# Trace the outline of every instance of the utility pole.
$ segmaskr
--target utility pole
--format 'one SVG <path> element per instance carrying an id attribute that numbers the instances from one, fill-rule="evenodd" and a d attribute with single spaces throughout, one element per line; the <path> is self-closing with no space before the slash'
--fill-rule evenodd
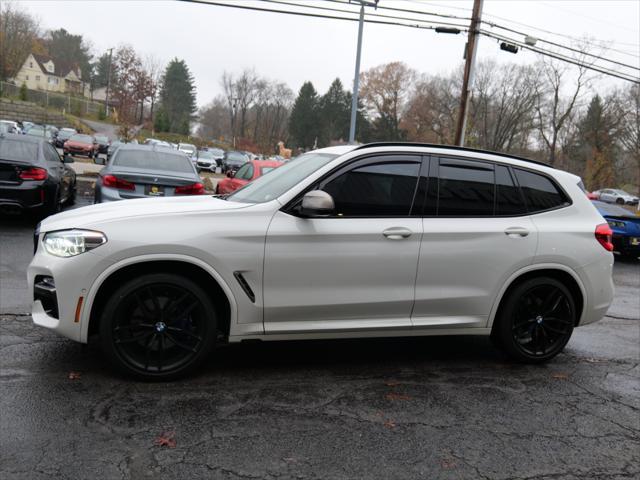
<path id="1" fill-rule="evenodd" d="M 459 146 L 464 146 L 467 111 L 470 93 L 473 82 L 473 78 L 478 41 L 482 10 L 484 0 L 474 0 L 472 15 L 465 52 L 465 62 L 463 82 L 460 105 L 455 142 Z"/>
<path id="2" fill-rule="evenodd" d="M 374 0 L 374 2 L 369 2 L 362 0 L 358 0 L 360 4 L 360 10 L 356 60 L 355 71 L 353 87 L 349 139 L 349 144 L 355 144 L 355 139 L 356 123 L 358 104 L 360 65 L 363 30 L 365 6 L 373 6 L 375 9 L 379 0 Z"/>
<path id="3" fill-rule="evenodd" d="M 110 48 L 109 50 L 108 48 L 109 54 L 108 75 L 107 82 L 105 98 L 105 111 L 106 117 L 109 117 L 109 102 L 108 104 L 109 99 L 110 83 L 111 77 L 112 55 L 113 48 Z"/>

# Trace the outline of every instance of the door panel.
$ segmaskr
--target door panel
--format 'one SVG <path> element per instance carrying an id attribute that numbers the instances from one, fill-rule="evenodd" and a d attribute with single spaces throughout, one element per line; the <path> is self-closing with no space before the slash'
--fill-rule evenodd
<path id="1" fill-rule="evenodd" d="M 412 320 L 414 325 L 420 327 L 448 324 L 469 327 L 484 327 L 498 291 L 513 272 L 534 262 L 537 244 L 537 230 L 527 213 L 523 197 L 507 166 L 466 159 L 432 159 L 425 212 L 428 216 L 423 219 L 423 234 L 416 283 L 416 297 Z"/>
<path id="2" fill-rule="evenodd" d="M 461 326 L 485 326 L 497 292 L 513 272 L 532 263 L 535 255 L 537 242 L 537 229 L 529 217 L 511 218 L 425 218 L 416 285 L 416 299 L 412 319 L 414 326 L 424 326 L 440 324 L 446 317 L 457 317 Z"/>
<path id="3" fill-rule="evenodd" d="M 280 211 L 273 218 L 267 235 L 264 276 L 265 320 L 265 332 L 313 331 L 388 327 L 392 328 L 411 327 L 410 318 L 414 297 L 415 274 L 422 229 L 422 218 L 299 218 Z M 402 234 L 399 239 L 391 238 L 382 232 L 398 229 Z M 365 320 L 370 322 L 349 322 L 349 320 Z"/>
<path id="4" fill-rule="evenodd" d="M 275 215 L 267 233 L 264 274 L 265 333 L 361 330 L 372 328 L 411 328 L 410 318 L 414 299 L 415 277 L 422 230 L 422 218 L 410 216 L 416 193 L 422 158 L 414 155 L 383 155 L 354 160 L 313 186 L 331 194 L 336 206 L 331 217 L 302 219 L 295 207 Z"/>

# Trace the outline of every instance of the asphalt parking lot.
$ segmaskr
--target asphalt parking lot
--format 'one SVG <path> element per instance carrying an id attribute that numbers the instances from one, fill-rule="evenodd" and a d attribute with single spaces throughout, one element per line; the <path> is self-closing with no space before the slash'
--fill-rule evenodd
<path id="1" fill-rule="evenodd" d="M 0 218 L 0 477 L 4 479 L 87 478 L 116 479 L 163 478 L 265 478 L 584 479 L 634 479 L 640 476 L 640 269 L 639 261 L 615 261 L 616 299 L 606 318 L 600 323 L 577 329 L 565 352 L 545 366 L 525 366 L 508 363 L 484 338 L 462 337 L 325 341 L 235 345 L 219 349 L 197 376 L 171 384 L 134 383 L 113 373 L 95 345 L 83 346 L 32 326 L 28 311 L 25 270 L 31 256 L 33 221 Z M 79 206 L 90 202 L 80 197 Z"/>

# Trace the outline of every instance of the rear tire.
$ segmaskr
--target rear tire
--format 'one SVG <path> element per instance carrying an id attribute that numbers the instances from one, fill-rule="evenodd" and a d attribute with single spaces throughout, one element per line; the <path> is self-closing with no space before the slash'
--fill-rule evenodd
<path id="1" fill-rule="evenodd" d="M 525 281 L 515 287 L 503 301 L 491 337 L 505 352 L 509 357 L 519 362 L 535 364 L 545 362 L 553 358 L 564 349 L 572 334 L 576 318 L 575 302 L 569 290 L 556 279 L 549 277 L 537 277 Z"/>
<path id="2" fill-rule="evenodd" d="M 625 202 L 623 198 L 617 198 L 616 201 L 616 203 L 620 205 L 624 205 Z"/>
<path id="3" fill-rule="evenodd" d="M 101 316 L 99 328 L 101 346 L 109 360 L 123 373 L 141 380 L 150 381 L 166 381 L 185 376 L 203 362 L 214 347 L 217 334 L 217 319 L 214 306 L 205 291 L 194 282 L 182 276 L 168 273 L 145 274 L 126 283 L 112 294 Z"/>

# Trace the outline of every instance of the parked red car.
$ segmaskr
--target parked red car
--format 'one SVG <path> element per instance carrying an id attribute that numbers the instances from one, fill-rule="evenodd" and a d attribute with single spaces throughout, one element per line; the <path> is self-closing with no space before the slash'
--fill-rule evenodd
<path id="1" fill-rule="evenodd" d="M 219 181 L 216 187 L 216 194 L 229 194 L 233 192 L 270 171 L 281 166 L 285 162 L 266 160 L 255 160 L 247 162 L 239 168 L 235 174 L 231 170 L 227 172 L 227 177 Z"/>
<path id="2" fill-rule="evenodd" d="M 86 134 L 74 134 L 63 144 L 63 150 L 65 154 L 80 155 L 85 155 L 91 158 L 97 155 L 99 146 L 94 137 Z"/>

